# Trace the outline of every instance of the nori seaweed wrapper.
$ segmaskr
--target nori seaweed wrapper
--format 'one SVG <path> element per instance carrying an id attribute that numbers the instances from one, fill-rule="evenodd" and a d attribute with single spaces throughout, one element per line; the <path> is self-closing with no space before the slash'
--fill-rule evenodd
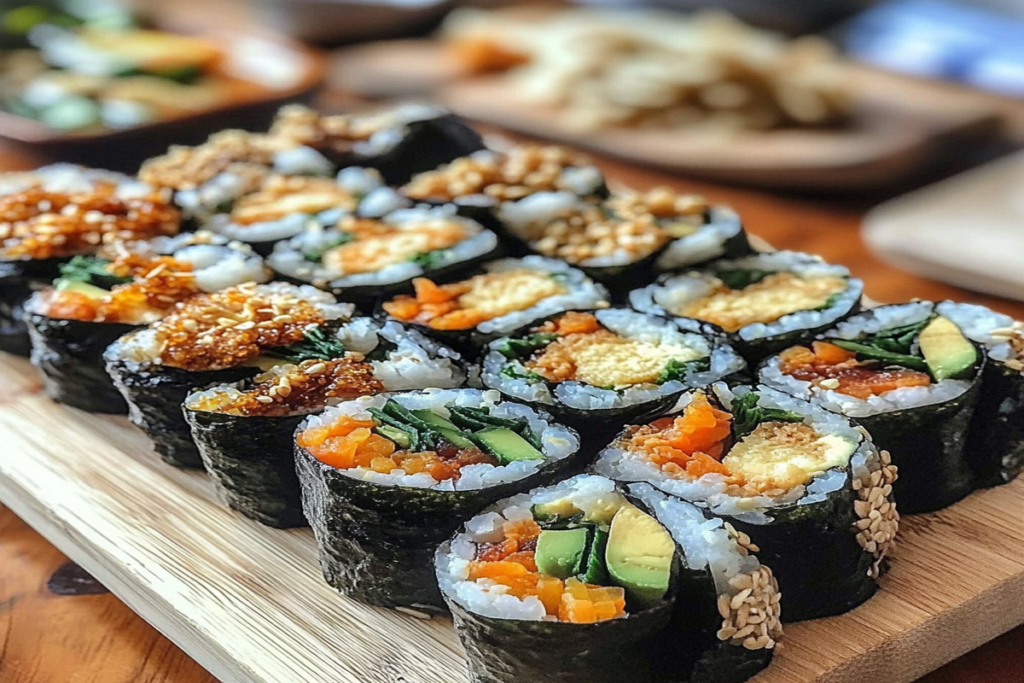
<path id="1" fill-rule="evenodd" d="M 977 373 L 968 392 L 946 402 L 856 418 L 857 422 L 866 428 L 879 448 L 889 451 L 894 464 L 898 466 L 900 475 L 893 488 L 901 513 L 908 514 L 932 512 L 946 507 L 966 497 L 974 488 L 974 476 L 968 463 L 967 438 L 972 417 L 981 392 L 981 373 Z"/>
<path id="2" fill-rule="evenodd" d="M 67 258 L 51 258 L 38 260 L 20 259 L 16 260 L 0 259 L 0 351 L 23 356 L 30 356 L 31 347 L 27 325 L 24 320 L 26 302 L 35 291 L 51 284 L 54 279 L 60 275 L 59 267 Z"/>
<path id="3" fill-rule="evenodd" d="M 131 324 L 86 321 L 54 318 L 30 311 L 25 317 L 32 343 L 31 361 L 42 372 L 46 393 L 52 400 L 89 412 L 116 414 L 128 413 L 128 405 L 106 370 L 103 354 L 108 346 L 121 336 L 139 327 Z"/>
<path id="4" fill-rule="evenodd" d="M 493 618 L 471 612 L 449 598 L 448 603 L 467 656 L 471 680 L 475 683 L 647 683 L 657 679 L 658 662 L 650 656 L 653 644 L 666 636 L 664 630 L 672 616 L 674 603 L 670 599 L 650 609 L 624 617 L 587 624 L 577 624 L 555 621 L 531 621 Z"/>
<path id="5" fill-rule="evenodd" d="M 182 404 L 192 389 L 211 384 L 238 381 L 258 374 L 260 369 L 253 367 L 236 367 L 213 371 L 195 372 L 153 364 L 141 364 L 108 357 L 106 361 L 106 368 L 116 386 L 128 403 L 130 420 L 150 437 L 156 450 L 168 464 L 185 468 L 203 468 L 203 462 L 183 413 Z"/>
<path id="6" fill-rule="evenodd" d="M 293 443 L 295 430 L 306 415 L 280 416 L 246 416 L 207 411 L 199 411 L 184 407 L 184 414 L 204 465 L 224 499 L 231 508 L 260 523 L 279 528 L 307 526 L 302 509 L 300 485 L 295 469 Z"/>
<path id="7" fill-rule="evenodd" d="M 415 174 L 433 169 L 458 157 L 466 156 L 486 147 L 479 134 L 457 115 L 450 113 L 445 113 L 435 117 L 407 123 L 405 138 L 391 149 L 381 155 L 357 156 L 353 163 L 373 167 L 380 171 L 388 185 L 400 185 L 406 182 Z"/>
<path id="8" fill-rule="evenodd" d="M 979 398 L 967 437 L 967 455 L 969 465 L 974 473 L 976 487 L 985 487 L 1009 483 L 1024 470 L 1024 375 L 1001 362 L 989 358 L 983 371 Z"/>
<path id="9" fill-rule="evenodd" d="M 296 468 L 302 488 L 303 507 L 318 542 L 321 566 L 327 583 L 349 596 L 371 604 L 388 607 L 407 607 L 431 614 L 445 614 L 447 610 L 434 576 L 434 554 L 439 545 L 450 538 L 462 523 L 498 500 L 549 482 L 572 462 L 574 455 L 548 464 L 532 475 L 514 482 L 469 491 L 446 491 L 382 485 L 357 480 L 318 460 L 303 448 L 295 445 Z"/>

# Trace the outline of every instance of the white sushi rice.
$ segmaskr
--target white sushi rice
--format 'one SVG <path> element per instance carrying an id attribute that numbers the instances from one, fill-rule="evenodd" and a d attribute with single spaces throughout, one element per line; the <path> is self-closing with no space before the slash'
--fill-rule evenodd
<path id="1" fill-rule="evenodd" d="M 768 386 L 800 398 L 811 401 L 831 411 L 853 418 L 857 418 L 944 403 L 957 398 L 967 392 L 973 385 L 969 380 L 947 379 L 924 386 L 900 387 L 879 395 L 873 395 L 862 399 L 795 378 L 782 372 L 780 356 L 773 356 L 763 363 L 758 379 Z M 841 323 L 822 337 L 852 340 L 866 334 L 872 334 L 894 327 L 920 322 L 932 314 L 935 305 L 930 302 L 915 302 L 906 304 L 881 306 L 857 315 Z"/>
<path id="2" fill-rule="evenodd" d="M 389 392 L 431 388 L 455 388 L 463 385 L 466 380 L 466 372 L 461 365 L 461 357 L 457 352 L 395 322 L 383 322 L 367 317 L 358 317 L 344 324 L 335 332 L 346 350 L 366 355 L 374 351 L 383 343 L 388 347 L 385 359 L 371 361 L 375 377 L 384 385 L 384 389 Z M 249 382 L 242 381 L 220 385 L 191 393 L 184 404 L 191 408 L 214 399 L 226 405 L 240 399 Z M 340 403 L 342 399 L 329 399 L 326 405 L 302 411 L 307 413 Z"/>
<path id="3" fill-rule="evenodd" d="M 624 337 L 654 344 L 673 344 L 693 349 L 711 358 L 710 370 L 688 374 L 685 382 L 674 380 L 660 384 L 639 384 L 620 389 L 607 389 L 572 380 L 556 383 L 553 390 L 547 382 L 531 382 L 525 379 L 509 378 L 500 374 L 505 367 L 510 365 L 521 374 L 528 371 L 520 361 L 509 360 L 497 350 L 505 343 L 505 339 L 496 340 L 489 345 L 483 364 L 482 379 L 485 384 L 521 401 L 551 405 L 559 403 L 574 409 L 595 410 L 618 408 L 659 400 L 681 392 L 688 388 L 704 385 L 740 371 L 746 367 L 745 361 L 728 345 L 714 344 L 702 335 L 682 331 L 670 321 L 623 309 L 609 309 L 595 312 L 598 321 L 608 329 Z"/>
<path id="4" fill-rule="evenodd" d="M 278 151 L 274 154 L 273 163 L 273 170 L 278 173 L 289 175 L 303 175 L 326 176 L 334 173 L 334 164 L 317 150 L 306 146 L 298 146 L 293 148 Z"/>
<path id="5" fill-rule="evenodd" d="M 821 502 L 831 493 L 844 487 L 852 472 L 858 477 L 856 470 L 869 461 L 877 462 L 877 449 L 864 433 L 841 416 L 781 392 L 758 386 L 758 406 L 781 409 L 803 415 L 805 423 L 821 435 L 832 435 L 857 445 L 848 467 L 832 469 L 816 474 L 808 484 L 796 486 L 779 497 L 730 495 L 725 475 L 710 472 L 698 478 L 668 473 L 638 454 L 617 447 L 613 444 L 601 452 L 593 467 L 594 472 L 618 481 L 648 483 L 671 495 L 707 508 L 716 515 L 726 515 L 754 524 L 766 524 L 772 521 L 771 510 L 796 504 L 803 505 Z M 744 386 L 731 390 L 723 383 L 716 383 L 712 389 L 728 411 L 733 401 L 751 391 L 752 387 Z M 675 414 L 687 406 L 696 393 L 690 392 L 683 396 L 670 412 Z"/>
<path id="6" fill-rule="evenodd" d="M 246 245 L 207 231 L 199 231 L 194 233 L 185 233 L 172 237 L 158 237 L 140 245 L 141 249 L 150 250 L 155 254 L 164 254 L 192 265 L 196 285 L 203 291 L 212 292 L 247 282 L 266 283 L 272 275 L 261 258 Z"/>
<path id="7" fill-rule="evenodd" d="M 393 108 L 382 114 L 372 114 L 368 117 L 380 119 L 380 127 L 365 141 L 356 142 L 353 146 L 353 151 L 358 155 L 365 157 L 376 157 L 388 153 L 400 144 L 408 134 L 408 125 L 415 122 L 432 120 L 448 114 L 447 110 L 438 106 L 420 103 L 408 103 Z"/>
<path id="8" fill-rule="evenodd" d="M 305 257 L 305 253 L 320 252 L 335 245 L 341 232 L 336 228 L 327 228 L 314 224 L 292 239 L 278 243 L 267 261 L 273 269 L 289 277 L 334 289 L 349 287 L 397 284 L 428 273 L 423 266 L 411 261 L 389 265 L 376 271 L 348 274 L 330 269 Z M 480 258 L 495 250 L 498 244 L 497 236 L 473 221 L 456 215 L 456 206 L 446 205 L 438 207 L 421 206 L 394 211 L 381 218 L 383 222 L 409 230 L 415 230 L 417 225 L 438 220 L 450 220 L 463 224 L 469 237 L 451 247 L 441 251 L 431 270 L 439 269 Z"/>
<path id="9" fill-rule="evenodd" d="M 1004 362 L 1018 357 L 1008 341 L 993 337 L 992 332 L 996 330 L 1004 330 L 1013 326 L 1015 321 L 1012 317 L 991 310 L 981 305 L 945 301 L 937 305 L 936 309 L 939 314 L 949 319 L 957 325 L 969 339 L 984 346 L 989 357 L 998 362 Z"/>
<path id="10" fill-rule="evenodd" d="M 628 503 L 610 479 L 591 475 L 578 475 L 551 487 L 541 488 L 500 501 L 466 523 L 463 531 L 448 544 L 442 545 L 435 557 L 435 567 L 440 588 L 443 593 L 471 612 L 492 618 L 531 621 L 551 620 L 539 598 L 532 596 L 521 599 L 507 594 L 508 588 L 487 579 L 469 581 L 469 565 L 475 559 L 477 543 L 495 542 L 503 538 L 502 527 L 505 521 L 533 520 L 532 505 L 567 499 L 577 508 L 585 513 L 620 507 Z"/>
<path id="11" fill-rule="evenodd" d="M 121 337 L 110 346 L 104 354 L 105 362 L 126 362 L 129 370 L 135 372 L 144 370 L 144 366 L 162 365 L 163 344 L 157 334 L 158 321 L 142 329 L 131 332 Z M 277 297 L 301 299 L 313 305 L 325 321 L 346 320 L 352 318 L 355 308 L 353 304 L 337 302 L 333 295 L 308 285 L 298 286 L 281 282 L 272 282 L 255 286 L 256 295 L 263 297 Z"/>
<path id="12" fill-rule="evenodd" d="M 695 266 L 724 256 L 727 250 L 727 243 L 742 232 L 743 228 L 739 215 L 730 208 L 718 206 L 710 209 L 710 219 L 695 232 L 684 237 L 673 240 L 657 259 L 655 266 L 658 271 L 670 271 Z"/>
<path id="13" fill-rule="evenodd" d="M 46 166 L 30 171 L 13 172 L 0 174 L 0 196 L 16 193 L 34 187 L 41 187 L 44 191 L 54 193 L 86 193 L 92 191 L 99 182 L 110 183 L 116 186 L 115 195 L 123 199 L 137 198 L 148 196 L 156 191 L 153 187 L 127 175 L 100 169 L 94 169 L 67 163 L 59 163 Z"/>
<path id="14" fill-rule="evenodd" d="M 330 424 L 342 416 L 348 416 L 360 420 L 372 420 L 369 408 L 382 408 L 388 400 L 395 400 L 409 410 L 429 409 L 447 418 L 450 414 L 446 406 L 485 407 L 495 417 L 526 418 L 532 431 L 539 437 L 545 460 L 520 460 L 504 465 L 475 464 L 461 467 L 459 479 L 438 481 L 426 472 L 407 474 L 399 468 L 388 473 L 380 473 L 368 468 L 360 467 L 337 470 L 346 476 L 379 485 L 454 491 L 478 490 L 521 480 L 536 473 L 547 464 L 570 457 L 579 449 L 579 438 L 571 431 L 551 421 L 550 417 L 521 404 L 502 401 L 499 392 L 474 389 L 447 389 L 430 388 L 421 391 L 390 395 L 366 396 L 330 407 L 321 413 L 308 417 L 298 428 L 303 429 Z"/>
<path id="15" fill-rule="evenodd" d="M 635 310 L 668 317 L 678 317 L 673 311 L 682 310 L 687 304 L 710 294 L 716 283 L 715 270 L 752 269 L 779 272 L 791 272 L 805 278 L 824 277 L 836 277 L 847 278 L 847 288 L 836 296 L 830 306 L 822 310 L 807 310 L 785 315 L 770 323 L 753 323 L 740 328 L 735 334 L 744 341 L 769 338 L 797 331 L 826 327 L 849 313 L 860 301 L 863 291 L 862 280 L 849 277 L 849 271 L 845 267 L 826 263 L 818 257 L 796 252 L 780 251 L 764 253 L 737 259 L 716 262 L 711 269 L 679 275 L 630 293 L 630 304 Z"/>

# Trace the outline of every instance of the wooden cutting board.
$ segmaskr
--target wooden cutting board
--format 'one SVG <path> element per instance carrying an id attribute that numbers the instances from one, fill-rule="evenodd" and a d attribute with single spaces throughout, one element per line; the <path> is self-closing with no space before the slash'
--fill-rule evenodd
<path id="1" fill-rule="evenodd" d="M 464 683 L 467 679 L 459 642 L 448 620 L 423 621 L 391 611 L 365 606 L 336 594 L 320 577 L 312 534 L 307 530 L 280 531 L 260 526 L 218 504 L 208 478 L 161 464 L 143 434 L 121 417 L 91 415 L 51 403 L 41 392 L 40 384 L 28 362 L 0 353 L 0 499 L 225 683 Z M 944 512 L 906 519 L 892 569 L 875 599 L 846 615 L 786 627 L 785 645 L 770 668 L 752 680 L 756 683 L 907 683 L 1024 622 L 1024 479 L 1013 484 L 975 494 Z"/>
<path id="2" fill-rule="evenodd" d="M 458 113 L 475 120 L 665 170 L 715 180 L 776 188 L 807 190 L 851 190 L 880 187 L 909 179 L 942 160 L 950 151 L 994 133 L 1001 111 L 992 98 L 961 88 L 898 76 L 851 64 L 846 79 L 855 103 L 851 126 L 838 129 L 801 129 L 725 134 L 698 129 L 673 131 L 620 128 L 582 132 L 563 124 L 556 111 L 526 103 L 503 76 L 471 77 L 433 40 L 403 40 L 368 44 L 343 50 L 334 57 L 334 86 L 367 97 L 433 97 Z"/>

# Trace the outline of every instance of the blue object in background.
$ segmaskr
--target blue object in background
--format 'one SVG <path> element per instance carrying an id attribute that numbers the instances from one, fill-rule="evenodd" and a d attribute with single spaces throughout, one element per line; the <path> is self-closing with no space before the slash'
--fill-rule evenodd
<path id="1" fill-rule="evenodd" d="M 875 6 L 854 18 L 845 32 L 844 47 L 851 56 L 882 68 L 928 77 L 961 81 L 977 87 L 1024 99 L 1024 19 L 995 11 L 937 0 L 895 0 Z"/>

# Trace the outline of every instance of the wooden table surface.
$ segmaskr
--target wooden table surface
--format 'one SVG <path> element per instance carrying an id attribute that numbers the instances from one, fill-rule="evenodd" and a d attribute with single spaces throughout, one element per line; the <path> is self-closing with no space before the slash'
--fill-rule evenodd
<path id="1" fill-rule="evenodd" d="M 0 683 L 213 683 L 216 679 L 74 565 L 5 507 L 0 506 Z M 732 205 L 741 214 L 748 229 L 778 247 L 819 253 L 828 260 L 844 264 L 866 282 L 866 294 L 881 302 L 898 302 L 914 297 L 934 299 L 950 298 L 981 303 L 1024 319 L 1024 304 L 986 297 L 893 269 L 869 254 L 859 236 L 859 223 L 866 210 L 881 198 L 809 198 L 772 196 L 766 193 L 692 181 L 615 162 L 598 159 L 610 178 L 640 188 L 662 185 L 702 193 L 712 201 Z M 926 676 L 920 683 L 1022 683 L 1024 679 L 1024 626 Z M 36 160 L 0 148 L 0 170 L 31 167 Z"/>

